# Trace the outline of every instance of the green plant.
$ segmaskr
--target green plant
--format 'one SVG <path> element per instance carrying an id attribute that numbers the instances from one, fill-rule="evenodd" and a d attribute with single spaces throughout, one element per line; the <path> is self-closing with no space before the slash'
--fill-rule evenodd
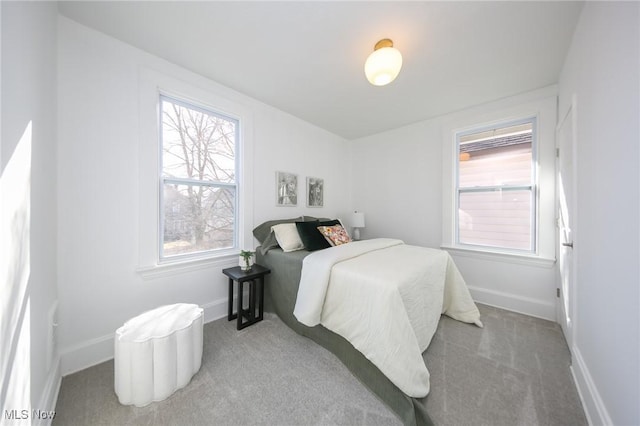
<path id="1" fill-rule="evenodd" d="M 246 250 L 241 250 L 240 255 L 244 260 L 245 262 L 246 269 L 250 269 L 251 265 L 250 262 L 255 252 Z"/>

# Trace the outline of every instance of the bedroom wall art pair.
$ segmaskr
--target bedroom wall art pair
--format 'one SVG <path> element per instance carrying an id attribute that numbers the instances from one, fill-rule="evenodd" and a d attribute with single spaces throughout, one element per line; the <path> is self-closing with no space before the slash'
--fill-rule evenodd
<path id="1" fill-rule="evenodd" d="M 297 206 L 298 182 L 298 177 L 296 174 L 276 171 L 276 206 Z M 324 179 L 313 177 L 306 177 L 306 207 L 323 207 L 324 185 Z"/>

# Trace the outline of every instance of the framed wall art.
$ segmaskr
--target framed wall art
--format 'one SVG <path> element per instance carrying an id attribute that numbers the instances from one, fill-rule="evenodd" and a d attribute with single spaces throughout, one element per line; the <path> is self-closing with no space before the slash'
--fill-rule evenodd
<path id="1" fill-rule="evenodd" d="M 313 177 L 307 177 L 306 180 L 307 192 L 307 207 L 323 207 L 324 187 L 324 179 Z"/>
<path id="2" fill-rule="evenodd" d="M 276 206 L 297 206 L 297 198 L 298 186 L 297 175 L 291 173 L 276 171 Z"/>

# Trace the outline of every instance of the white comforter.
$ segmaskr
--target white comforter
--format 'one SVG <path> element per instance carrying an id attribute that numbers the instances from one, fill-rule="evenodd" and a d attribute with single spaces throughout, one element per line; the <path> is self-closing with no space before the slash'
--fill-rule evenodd
<path id="1" fill-rule="evenodd" d="M 385 374 L 398 388 L 411 397 L 425 397 L 429 391 L 429 374 L 421 354 L 428 346 L 436 330 L 441 313 L 463 322 L 474 323 L 481 327 L 480 316 L 463 279 L 448 253 L 444 251 L 409 245 L 394 239 L 373 239 L 355 242 L 312 253 L 305 258 L 294 313 L 298 321 L 308 326 L 322 325 L 345 338 Z"/>

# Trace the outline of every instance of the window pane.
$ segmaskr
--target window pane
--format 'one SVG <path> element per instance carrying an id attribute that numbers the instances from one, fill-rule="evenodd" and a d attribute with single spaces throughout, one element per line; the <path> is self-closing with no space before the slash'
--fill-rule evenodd
<path id="1" fill-rule="evenodd" d="M 531 190 L 503 190 L 495 191 L 461 192 L 459 196 L 459 243 L 470 244 L 511 249 L 531 250 L 532 246 L 532 219 Z"/>
<path id="2" fill-rule="evenodd" d="M 235 189 L 200 185 L 164 184 L 163 256 L 170 256 L 198 252 L 215 249 L 230 248 L 234 246 L 235 208 Z"/>
<path id="3" fill-rule="evenodd" d="M 235 181 L 235 160 L 237 129 L 237 121 L 195 108 L 189 108 L 162 97 L 161 102 L 162 111 L 163 177 L 170 177 L 213 181 L 218 182 L 231 183 Z"/>
<path id="4" fill-rule="evenodd" d="M 459 188 L 465 188 L 483 186 L 522 185 L 530 185 L 532 178 L 532 123 L 496 129 L 489 132 L 481 132 L 461 137 L 459 147 Z"/>

